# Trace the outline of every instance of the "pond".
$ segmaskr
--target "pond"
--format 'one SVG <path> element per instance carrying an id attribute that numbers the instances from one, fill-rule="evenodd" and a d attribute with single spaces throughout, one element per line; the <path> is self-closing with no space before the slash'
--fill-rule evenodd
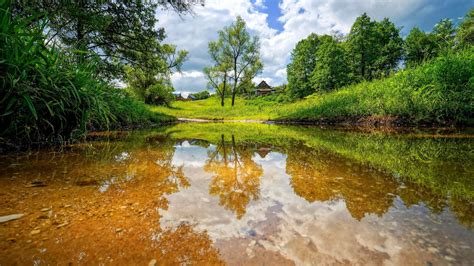
<path id="1" fill-rule="evenodd" d="M 0 216 L 21 214 L 0 224 L 0 264 L 157 264 L 303 265 L 320 264 L 407 265 L 474 264 L 474 132 L 470 130 L 440 130 L 372 131 L 368 129 L 345 129 L 241 123 L 182 123 L 153 130 L 126 132 L 92 133 L 86 143 L 69 145 L 60 149 L 47 149 L 0 155 Z"/>

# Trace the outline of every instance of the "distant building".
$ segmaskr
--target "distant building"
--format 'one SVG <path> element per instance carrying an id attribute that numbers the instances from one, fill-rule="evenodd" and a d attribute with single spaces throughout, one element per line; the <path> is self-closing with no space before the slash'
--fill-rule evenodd
<path id="1" fill-rule="evenodd" d="M 259 96 L 271 94 L 275 92 L 275 90 L 271 87 L 263 80 L 257 86 L 255 90 L 256 96 Z"/>
<path id="2" fill-rule="evenodd" d="M 175 94 L 175 98 L 176 96 L 175 100 L 178 101 L 189 101 L 189 99 L 185 98 L 181 95 L 181 93 L 177 94 Z"/>

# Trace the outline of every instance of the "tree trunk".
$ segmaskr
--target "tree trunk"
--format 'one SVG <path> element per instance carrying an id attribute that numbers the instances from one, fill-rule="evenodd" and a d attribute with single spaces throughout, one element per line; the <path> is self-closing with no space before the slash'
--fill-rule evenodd
<path id="1" fill-rule="evenodd" d="M 236 93 L 234 91 L 232 94 L 232 101 L 231 105 L 233 108 L 235 101 L 235 97 Z"/>
<path id="2" fill-rule="evenodd" d="M 224 99 L 225 95 L 223 92 L 221 95 L 221 106 L 224 107 Z"/>

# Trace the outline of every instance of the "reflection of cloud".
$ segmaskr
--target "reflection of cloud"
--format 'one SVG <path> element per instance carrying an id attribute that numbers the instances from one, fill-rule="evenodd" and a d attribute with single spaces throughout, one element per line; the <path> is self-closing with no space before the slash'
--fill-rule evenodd
<path id="1" fill-rule="evenodd" d="M 236 219 L 235 214 L 219 205 L 219 198 L 208 195 L 212 175 L 204 171 L 202 167 L 207 158 L 206 148 L 194 148 L 191 164 L 185 164 L 184 173 L 191 185 L 186 189 L 168 196 L 169 208 L 162 212 L 161 225 L 174 227 L 183 222 L 192 223 L 197 231 L 207 231 L 211 239 L 219 245 L 237 245 L 234 243 L 248 243 L 249 254 L 257 254 L 251 250 L 262 249 L 275 252 L 299 265 L 325 264 L 404 265 L 408 263 L 421 264 L 430 261 L 436 264 L 445 262 L 443 257 L 431 253 L 419 244 L 420 239 L 427 245 L 446 250 L 452 243 L 458 243 L 461 236 L 468 243 L 474 244 L 468 235 L 459 235 L 459 228 L 454 228 L 447 222 L 434 222 L 426 214 L 426 208 L 418 207 L 406 208 L 400 200 L 396 200 L 383 216 L 369 214 L 359 220 L 353 218 L 349 211 L 344 198 L 340 198 L 323 202 L 319 201 L 309 202 L 295 194 L 290 184 L 290 176 L 285 173 L 287 156 L 276 152 L 271 152 L 263 159 L 255 154 L 252 159 L 263 167 L 263 175 L 260 180 L 260 196 L 258 200 L 250 201 L 241 219 Z M 173 161 L 183 162 L 191 156 L 177 149 Z M 449 232 L 453 232 L 449 238 L 443 238 L 438 232 Z M 448 215 L 445 219 L 452 221 L 453 217 Z M 462 256 L 472 257 L 465 251 Z M 242 256 L 241 261 L 247 259 Z"/>

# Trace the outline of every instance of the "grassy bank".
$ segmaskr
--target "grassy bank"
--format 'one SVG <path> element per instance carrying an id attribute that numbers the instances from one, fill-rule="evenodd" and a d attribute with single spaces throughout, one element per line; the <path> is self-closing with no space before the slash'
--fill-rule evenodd
<path id="1" fill-rule="evenodd" d="M 112 87 L 105 77 L 100 76 L 97 72 L 99 61 L 93 59 L 85 61 L 74 60 L 78 55 L 58 45 L 49 44 L 44 32 L 46 26 L 31 23 L 35 18 L 12 18 L 7 4 L 0 6 L 0 69 L 2 73 L 0 77 L 0 145 L 17 146 L 39 142 L 46 142 L 50 143 L 79 140 L 83 138 L 89 129 L 112 129 L 144 126 L 174 120 L 171 116 L 150 111 L 146 105 L 132 98 L 122 90 Z"/>
<path id="2" fill-rule="evenodd" d="M 417 68 L 403 70 L 388 78 L 348 86 L 336 91 L 312 95 L 301 101 L 285 104 L 265 99 L 265 97 L 247 100 L 238 99 L 234 107 L 229 106 L 221 107 L 218 99 L 214 97 L 204 100 L 188 102 L 174 102 L 172 108 L 160 107 L 155 107 L 151 110 L 182 118 L 220 119 L 239 120 L 246 119 L 313 122 L 356 122 L 366 119 L 374 121 L 394 121 L 405 124 L 473 124 L 474 104 L 474 48 L 457 53 L 450 53 L 435 59 Z"/>

